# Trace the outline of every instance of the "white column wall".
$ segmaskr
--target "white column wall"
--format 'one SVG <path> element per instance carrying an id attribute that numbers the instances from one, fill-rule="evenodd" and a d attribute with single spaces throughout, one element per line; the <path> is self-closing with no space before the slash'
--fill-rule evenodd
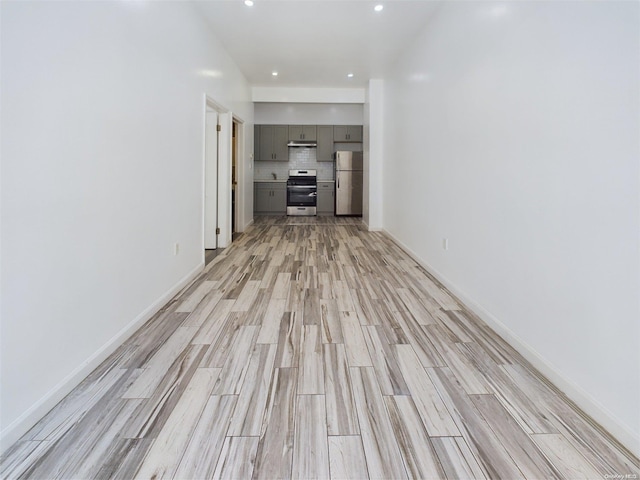
<path id="1" fill-rule="evenodd" d="M 383 207 L 384 203 L 383 192 L 384 138 L 385 123 L 384 118 L 384 81 L 380 79 L 371 79 L 367 93 L 367 100 L 365 104 L 364 149 L 365 172 L 364 177 L 364 194 L 363 219 L 370 230 L 381 230 L 383 226 Z M 398 161 L 392 153 L 389 157 L 390 162 Z"/>
<path id="2" fill-rule="evenodd" d="M 18 437 L 100 361 L 202 267 L 202 198 L 204 93 L 247 121 L 244 153 L 253 152 L 253 107 L 248 83 L 192 5 L 184 2 L 68 2 L 2 2 L 2 231 L 1 418 L 3 448 Z M 245 219 L 251 219 L 251 173 L 245 176 Z M 174 256 L 174 243 L 180 243 L 179 254 Z"/>
<path id="3" fill-rule="evenodd" d="M 640 285 L 639 88 L 640 83 L 639 4 L 635 2 L 445 2 L 385 79 L 384 227 L 418 257 L 587 411 L 638 454 L 640 434 Z M 449 250 L 443 249 L 443 239 L 448 239 Z"/>

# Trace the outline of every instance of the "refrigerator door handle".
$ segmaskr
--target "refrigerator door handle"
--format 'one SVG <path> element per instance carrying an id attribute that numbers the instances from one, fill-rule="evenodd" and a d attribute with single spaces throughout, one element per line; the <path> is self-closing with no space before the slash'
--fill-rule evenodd
<path id="1" fill-rule="evenodd" d="M 340 178 L 338 174 L 337 179 L 337 188 L 339 188 Z"/>

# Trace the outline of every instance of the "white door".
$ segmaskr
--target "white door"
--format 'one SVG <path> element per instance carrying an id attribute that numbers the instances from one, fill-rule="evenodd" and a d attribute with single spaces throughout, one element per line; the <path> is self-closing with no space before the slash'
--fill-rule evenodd
<path id="1" fill-rule="evenodd" d="M 218 190 L 217 186 L 218 182 L 218 134 L 217 130 L 218 122 L 218 112 L 208 110 L 206 114 L 205 137 L 205 196 L 204 215 L 205 219 L 204 226 L 204 243 L 205 249 L 217 249 L 217 236 L 216 231 L 218 220 Z"/>

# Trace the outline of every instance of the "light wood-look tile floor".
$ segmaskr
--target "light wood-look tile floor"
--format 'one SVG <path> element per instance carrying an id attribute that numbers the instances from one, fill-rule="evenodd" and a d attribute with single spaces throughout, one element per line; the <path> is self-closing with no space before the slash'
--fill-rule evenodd
<path id="1" fill-rule="evenodd" d="M 639 478 L 639 462 L 616 444 L 540 375 L 520 356 L 454 298 L 384 234 L 367 232 L 358 219 L 262 217 L 236 242 L 216 257 L 197 280 L 168 304 L 2 457 L 1 478 L 66 479 L 118 478 L 341 479 L 465 478 L 484 479 L 568 479 Z"/>

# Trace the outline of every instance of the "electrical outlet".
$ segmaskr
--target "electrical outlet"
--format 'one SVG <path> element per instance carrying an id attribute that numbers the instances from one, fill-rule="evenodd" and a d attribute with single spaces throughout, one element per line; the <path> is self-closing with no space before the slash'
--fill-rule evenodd
<path id="1" fill-rule="evenodd" d="M 449 243 L 448 238 L 443 238 L 442 243 L 442 247 L 444 250 L 448 250 L 449 248 Z"/>
<path id="2" fill-rule="evenodd" d="M 174 245 L 174 256 L 177 256 L 179 253 L 180 246 L 178 242 L 177 241 Z"/>

